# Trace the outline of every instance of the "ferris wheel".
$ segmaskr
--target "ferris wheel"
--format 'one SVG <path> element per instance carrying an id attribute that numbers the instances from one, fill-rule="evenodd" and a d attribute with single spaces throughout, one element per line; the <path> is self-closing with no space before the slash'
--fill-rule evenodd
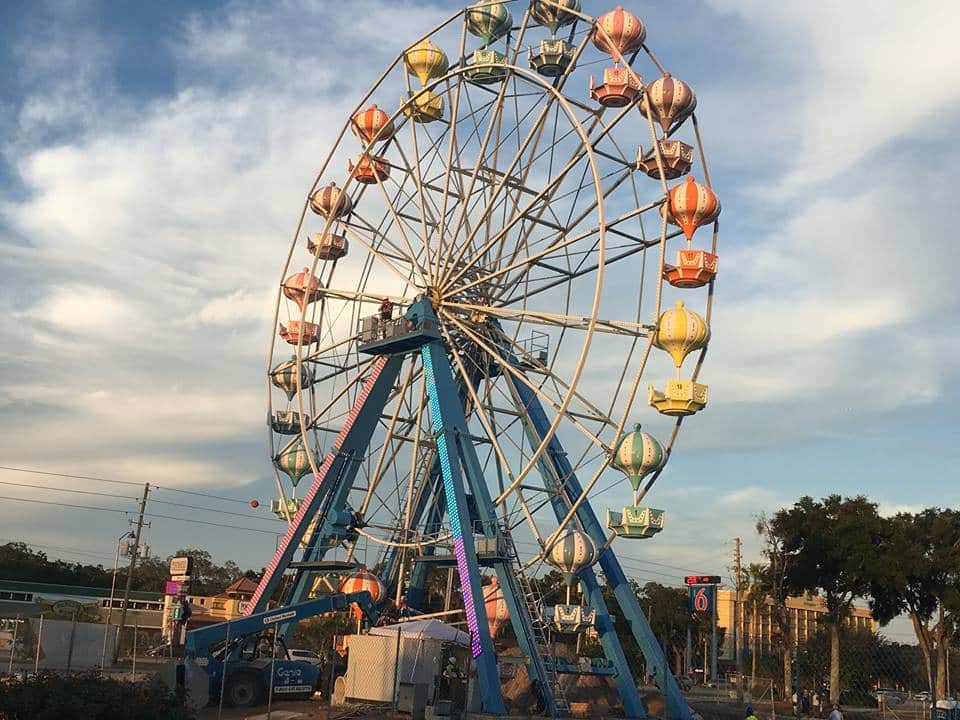
<path id="1" fill-rule="evenodd" d="M 290 526 L 248 609 L 261 610 L 287 570 L 294 572 L 287 602 L 302 600 L 325 574 L 355 572 L 382 600 L 417 611 L 430 564 L 455 565 L 486 709 L 500 711 L 492 637 L 507 615 L 547 690 L 548 710 L 563 712 L 558 660 L 537 652 L 544 627 L 567 633 L 601 626 L 608 617 L 593 567 L 599 564 L 609 584 L 625 583 L 613 542 L 651 538 L 664 528 L 664 511 L 642 503 L 666 465 L 684 418 L 705 407 L 708 388 L 698 380 L 708 341 L 717 253 L 719 202 L 712 190 L 690 85 L 671 75 L 646 45 L 646 29 L 639 17 L 620 7 L 594 18 L 581 11 L 579 0 L 484 1 L 459 11 L 400 53 L 359 102 L 308 190 L 281 276 L 268 375 L 270 446 L 279 495 L 270 508 Z M 534 598 L 529 579 L 545 565 L 559 569 L 582 598 L 547 607 Z M 628 712 L 639 703 L 615 635 L 599 633 Z M 624 474 L 632 489 L 632 503 L 597 517 L 589 499 Z M 644 653 L 658 652 L 640 608 L 625 608 Z M 672 432 L 659 440 L 639 425 L 660 415 L 672 418 Z M 661 670 L 672 713 L 688 713 L 668 672 Z M 496 581 L 481 587 L 483 568 L 492 569 Z"/>

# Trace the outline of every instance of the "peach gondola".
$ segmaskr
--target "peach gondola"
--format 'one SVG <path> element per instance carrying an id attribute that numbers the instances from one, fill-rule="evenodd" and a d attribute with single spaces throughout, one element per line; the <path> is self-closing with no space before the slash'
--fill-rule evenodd
<path id="1" fill-rule="evenodd" d="M 691 87 L 686 83 L 667 73 L 662 77 L 646 85 L 645 95 L 640 105 L 640 111 L 646 118 L 649 106 L 652 110 L 652 119 L 661 125 L 662 129 L 665 134 L 682 124 L 684 120 L 692 114 L 696 106 L 696 97 Z"/>
<path id="2" fill-rule="evenodd" d="M 291 345 L 308 345 L 318 342 L 320 333 L 319 325 L 309 322 L 304 322 L 301 329 L 301 322 L 298 320 L 289 320 L 287 325 L 280 324 L 278 334 L 284 341 Z"/>
<path id="3" fill-rule="evenodd" d="M 389 177 L 390 165 L 384 157 L 361 155 L 355 164 L 348 159 L 348 169 L 353 175 L 357 182 L 364 184 L 373 184 L 382 182 Z"/>
<path id="4" fill-rule="evenodd" d="M 590 80 L 590 93 L 591 97 L 605 107 L 623 107 L 635 101 L 641 92 L 642 84 L 631 69 L 623 67 L 604 68 L 602 84 L 595 86 L 593 75 Z"/>
<path id="5" fill-rule="evenodd" d="M 349 196 L 332 181 L 329 185 L 319 188 L 310 198 L 310 207 L 313 212 L 325 218 L 341 219 L 350 213 L 353 208 L 352 202 Z"/>
<path id="6" fill-rule="evenodd" d="M 313 302 L 320 298 L 322 294 L 322 288 L 319 280 L 309 272 L 309 268 L 304 267 L 301 271 L 287 278 L 283 284 L 283 294 L 292 301 L 302 310 L 304 306 Z"/>
<path id="7" fill-rule="evenodd" d="M 369 592 L 374 603 L 381 603 L 385 598 L 386 591 L 383 584 L 376 575 L 363 568 L 357 572 L 346 577 L 340 582 L 339 593 L 351 593 L 363 591 Z M 354 605 L 351 610 L 358 622 L 363 618 L 363 613 L 359 606 Z"/>
<path id="8" fill-rule="evenodd" d="M 681 228 L 688 241 L 692 241 L 693 235 L 697 228 L 714 222 L 721 212 L 721 206 L 718 198 L 709 187 L 696 182 L 691 175 L 682 183 L 677 185 L 670 189 L 668 202 L 669 210 L 667 217 L 668 222 Z M 663 213 L 664 205 L 660 207 Z"/>
<path id="9" fill-rule="evenodd" d="M 668 180 L 675 179 L 689 172 L 694 159 L 694 152 L 693 147 L 679 140 L 667 139 L 661 139 L 656 142 L 659 146 L 664 178 Z M 658 166 L 653 146 L 644 152 L 641 147 L 638 153 L 637 168 L 643 171 L 650 177 L 654 179 L 660 179 L 660 170 Z"/>
<path id="10" fill-rule="evenodd" d="M 331 233 L 317 233 L 307 240 L 307 248 L 309 252 L 320 260 L 337 260 L 347 255 L 349 246 L 347 238 L 343 236 Z"/>
<path id="11" fill-rule="evenodd" d="M 483 586 L 483 592 L 486 617 L 491 637 L 496 637 L 501 629 L 510 619 L 509 611 L 503 591 L 499 584 L 498 578 L 494 575 L 490 579 L 489 584 Z"/>
<path id="12" fill-rule="evenodd" d="M 375 103 L 368 108 L 357 112 L 352 118 L 351 129 L 356 136 L 365 144 L 377 141 L 385 141 L 391 139 L 396 131 L 393 124 L 386 112 L 379 108 Z"/>
<path id="13" fill-rule="evenodd" d="M 645 26 L 638 16 L 624 10 L 619 4 L 615 9 L 600 16 L 596 21 L 592 39 L 597 48 L 613 56 L 615 60 L 619 60 L 618 55 L 626 55 L 641 48 L 646 38 Z"/>
<path id="14" fill-rule="evenodd" d="M 699 249 L 685 248 L 687 249 L 678 249 L 676 265 L 664 264 L 663 277 L 672 286 L 683 289 L 699 288 L 708 283 L 715 277 L 718 269 L 718 255 Z"/>

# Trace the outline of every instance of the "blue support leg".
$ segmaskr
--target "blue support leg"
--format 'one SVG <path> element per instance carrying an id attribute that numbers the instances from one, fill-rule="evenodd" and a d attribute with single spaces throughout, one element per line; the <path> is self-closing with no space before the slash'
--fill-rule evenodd
<path id="1" fill-rule="evenodd" d="M 402 357 L 384 356 L 377 359 L 372 366 L 354 407 L 324 460 L 294 519 L 280 543 L 245 611 L 246 616 L 262 611 L 279 584 L 310 524 L 322 507 L 326 507 L 326 517 L 334 509 L 329 499 L 338 487 L 342 487 L 345 476 L 353 477 L 347 462 L 352 458 L 361 458 L 365 452 L 381 412 L 399 373 Z M 306 595 L 307 573 L 299 573 L 299 585 L 294 594 L 301 599 Z M 309 550 L 318 546 L 318 531 L 311 540 Z M 356 472 L 355 464 L 352 473 Z"/>
<path id="2" fill-rule="evenodd" d="M 443 343 L 435 340 L 423 346 L 421 351 L 437 451 L 443 477 L 446 508 L 452 532 L 467 624 L 471 634 L 472 649 L 479 685 L 483 710 L 488 713 L 505 714 L 506 710 L 501 691 L 497 662 L 491 637 L 486 623 L 477 620 L 485 617 L 485 607 L 478 564 L 467 503 L 456 431 L 466 432 L 464 413 Z"/>
<path id="3" fill-rule="evenodd" d="M 673 675 L 668 671 L 663 651 L 641 609 L 634 591 L 627 579 L 612 549 L 607 548 L 598 560 L 607 582 L 613 591 L 626 621 L 649 666 L 654 668 L 658 686 L 665 694 L 671 717 L 681 720 L 689 720 L 691 712 Z M 582 488 L 555 434 L 545 450 L 562 481 L 562 488 L 568 503 L 574 503 L 582 493 Z M 527 414 L 538 444 L 545 437 L 550 425 L 539 399 L 524 384 L 510 381 Z M 589 502 L 583 502 L 576 513 L 584 529 L 599 548 L 606 544 L 606 535 Z"/>

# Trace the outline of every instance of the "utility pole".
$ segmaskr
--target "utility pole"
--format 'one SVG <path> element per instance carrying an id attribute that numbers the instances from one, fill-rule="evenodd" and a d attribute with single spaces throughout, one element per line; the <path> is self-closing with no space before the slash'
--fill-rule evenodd
<path id="1" fill-rule="evenodd" d="M 742 702 L 743 696 L 743 676 L 741 670 L 741 650 L 740 635 L 742 631 L 740 619 L 742 562 L 741 551 L 741 540 L 738 536 L 735 540 L 735 592 L 733 626 L 733 651 L 737 677 L 737 699 Z"/>
<path id="2" fill-rule="evenodd" d="M 125 587 L 118 630 L 118 639 L 114 649 L 114 662 L 116 662 L 119 655 L 122 635 L 125 624 L 132 581 L 140 545 L 141 535 L 144 524 L 145 509 L 150 487 L 149 483 L 145 483 L 143 495 L 140 503 L 137 524 L 135 532 L 134 541 Z"/>

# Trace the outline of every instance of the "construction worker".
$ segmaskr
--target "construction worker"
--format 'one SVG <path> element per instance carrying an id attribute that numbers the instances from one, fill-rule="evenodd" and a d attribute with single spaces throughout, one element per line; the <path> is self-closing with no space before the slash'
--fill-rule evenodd
<path id="1" fill-rule="evenodd" d="M 755 714 L 751 704 L 748 704 L 745 709 L 745 720 L 758 720 Z"/>
<path id="2" fill-rule="evenodd" d="M 447 699 L 453 701 L 455 692 L 454 691 L 457 681 L 463 678 L 457 665 L 456 658 L 451 655 L 442 670 L 442 688 Z"/>
<path id="3" fill-rule="evenodd" d="M 392 320 L 393 312 L 394 308 L 393 304 L 389 299 L 385 297 L 379 307 L 379 314 L 382 337 L 387 337 L 388 327 Z"/>

